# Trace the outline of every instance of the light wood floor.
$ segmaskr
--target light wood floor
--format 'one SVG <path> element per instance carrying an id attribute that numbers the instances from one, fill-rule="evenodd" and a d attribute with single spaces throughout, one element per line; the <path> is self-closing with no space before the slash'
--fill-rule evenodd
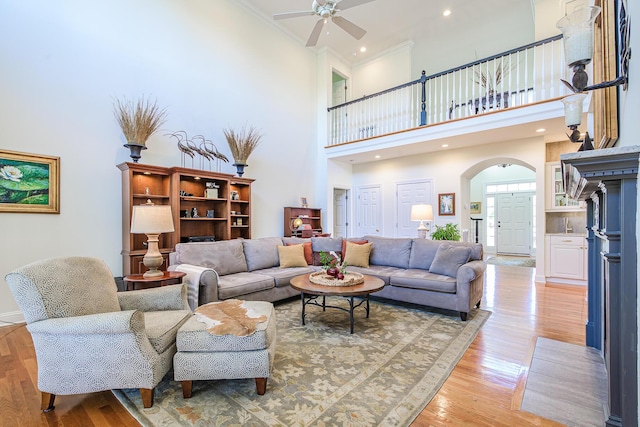
<path id="1" fill-rule="evenodd" d="M 485 295 L 482 301 L 482 308 L 494 312 L 439 392 L 413 423 L 413 427 L 436 426 L 554 426 L 559 424 L 519 410 L 524 384 L 536 337 L 540 336 L 581 345 L 585 341 L 586 289 L 581 287 L 534 283 L 535 270 L 530 268 L 497 266 L 489 265 L 487 269 Z M 138 424 L 109 392 L 57 397 L 54 411 L 44 415 L 40 410 L 40 395 L 37 389 L 37 366 L 31 339 L 25 325 L 0 327 L 0 426 L 134 426 Z"/>

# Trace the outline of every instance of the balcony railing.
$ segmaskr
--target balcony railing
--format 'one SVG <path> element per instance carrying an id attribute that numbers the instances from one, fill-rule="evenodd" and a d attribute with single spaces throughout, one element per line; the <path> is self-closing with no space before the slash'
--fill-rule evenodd
<path id="1" fill-rule="evenodd" d="M 429 76 L 423 71 L 421 78 L 371 95 L 328 108 L 330 129 L 329 136 L 329 145 L 333 145 L 360 140 L 427 125 L 474 116 L 493 111 L 521 106 L 555 98 L 567 93 L 560 79 L 567 79 L 561 35 L 550 38 Z"/>

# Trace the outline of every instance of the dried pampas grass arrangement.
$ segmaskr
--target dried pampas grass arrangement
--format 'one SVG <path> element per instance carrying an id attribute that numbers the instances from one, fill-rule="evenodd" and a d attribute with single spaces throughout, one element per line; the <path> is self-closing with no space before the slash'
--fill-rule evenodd
<path id="1" fill-rule="evenodd" d="M 253 126 L 248 128 L 245 126 L 241 131 L 237 132 L 232 129 L 225 129 L 224 132 L 225 136 L 233 157 L 236 164 L 246 164 L 247 160 L 249 156 L 259 144 L 263 135 Z"/>
<path id="2" fill-rule="evenodd" d="M 152 102 L 147 99 L 141 98 L 135 103 L 129 99 L 123 101 L 116 99 L 114 103 L 114 115 L 126 139 L 129 144 L 138 144 L 144 146 L 148 138 L 157 131 L 166 121 L 166 109 L 160 109 L 157 104 L 157 100 Z"/>

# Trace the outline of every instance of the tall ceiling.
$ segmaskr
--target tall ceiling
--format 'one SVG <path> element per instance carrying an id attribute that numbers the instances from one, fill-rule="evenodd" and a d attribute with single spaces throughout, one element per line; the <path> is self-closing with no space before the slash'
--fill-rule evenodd
<path id="1" fill-rule="evenodd" d="M 325 26 L 314 49 L 329 48 L 351 63 L 365 61 L 386 50 L 409 40 L 425 51 L 425 55 L 447 52 L 454 54 L 460 50 L 466 51 L 466 57 L 473 56 L 470 60 L 478 59 L 534 41 L 534 0 L 375 0 L 339 12 L 339 16 L 346 18 L 367 31 L 362 40 L 356 40 L 330 20 Z M 247 5 L 270 20 L 275 13 L 311 11 L 313 0 L 242 0 Z M 280 26 L 304 45 L 319 17 L 310 15 L 274 21 L 275 25 Z M 448 17 L 442 16 L 446 8 L 452 12 Z M 359 52 L 362 46 L 366 47 L 366 53 Z M 489 40 L 492 47 L 484 47 Z"/>

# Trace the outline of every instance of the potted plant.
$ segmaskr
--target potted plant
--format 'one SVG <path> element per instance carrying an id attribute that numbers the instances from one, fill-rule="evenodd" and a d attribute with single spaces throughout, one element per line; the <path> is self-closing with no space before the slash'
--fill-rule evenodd
<path id="1" fill-rule="evenodd" d="M 474 83 L 478 84 L 487 91 L 489 95 L 493 95 L 505 76 L 510 71 L 510 67 L 500 61 L 493 66 L 487 65 L 484 69 L 481 65 L 479 70 L 474 70 Z"/>
<path id="2" fill-rule="evenodd" d="M 238 176 L 242 176 L 247 165 L 247 159 L 249 156 L 259 144 L 263 135 L 253 126 L 252 126 L 247 129 L 246 125 L 242 130 L 238 132 L 231 129 L 225 129 L 224 133 L 234 159 L 234 165 L 237 169 Z"/>
<path id="3" fill-rule="evenodd" d="M 130 149 L 132 160 L 137 163 L 141 156 L 141 150 L 146 149 L 146 142 L 151 135 L 158 131 L 161 126 L 166 122 L 166 109 L 159 108 L 156 101 L 151 102 L 150 100 L 142 98 L 135 103 L 130 100 L 124 100 L 116 99 L 114 103 L 114 113 L 116 120 L 120 126 L 127 142 L 124 146 Z"/>
<path id="4" fill-rule="evenodd" d="M 444 226 L 440 226 L 436 225 L 434 231 L 431 236 L 432 240 L 446 240 L 459 241 L 461 237 L 459 229 L 457 224 L 448 223 Z"/>

